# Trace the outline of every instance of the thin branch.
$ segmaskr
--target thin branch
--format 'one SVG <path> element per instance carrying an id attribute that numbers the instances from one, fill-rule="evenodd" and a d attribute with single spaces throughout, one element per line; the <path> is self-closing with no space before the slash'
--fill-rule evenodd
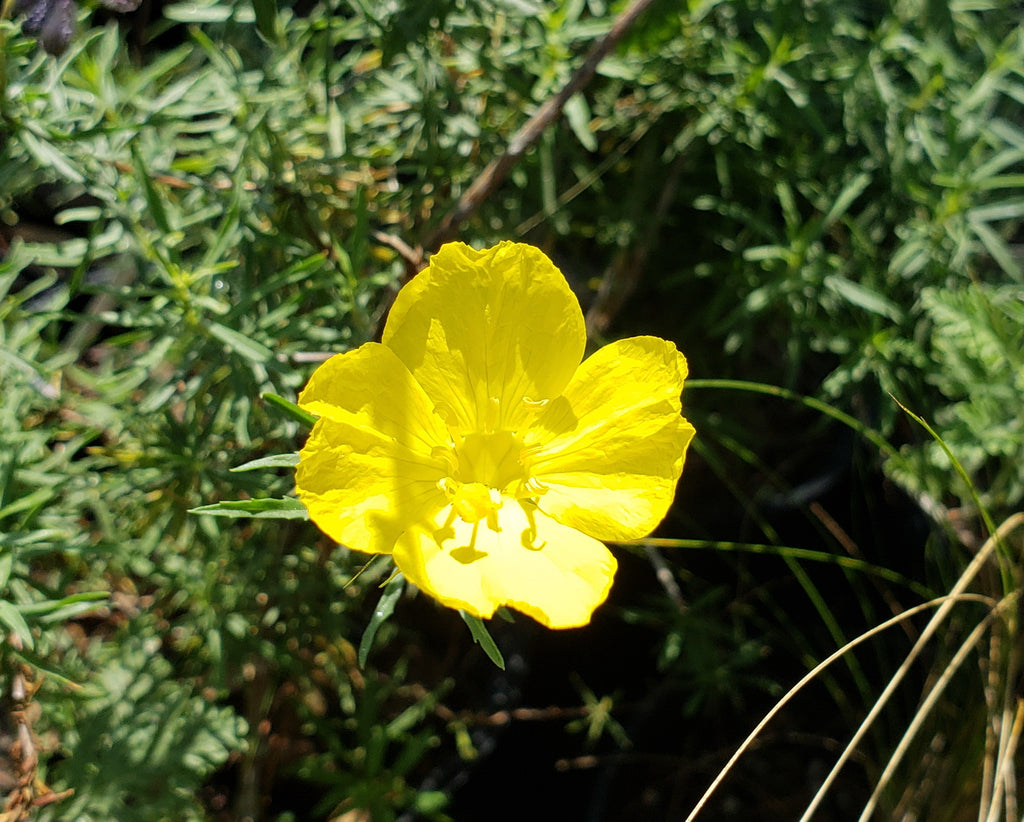
<path id="1" fill-rule="evenodd" d="M 688 607 L 679 585 L 657 547 L 650 543 L 645 542 L 642 547 L 648 559 L 654 568 L 656 577 L 680 613 L 687 613 Z"/>
<path id="2" fill-rule="evenodd" d="M 560 91 L 546 101 L 510 140 L 504 153 L 489 164 L 463 194 L 456 206 L 443 220 L 424 245 L 428 249 L 434 249 L 454 237 L 462 223 L 478 209 L 546 130 L 561 114 L 568 100 L 588 84 L 601 61 L 615 48 L 632 25 L 655 0 L 635 0 L 614 22 L 610 30 L 592 46 L 583 63 Z"/>

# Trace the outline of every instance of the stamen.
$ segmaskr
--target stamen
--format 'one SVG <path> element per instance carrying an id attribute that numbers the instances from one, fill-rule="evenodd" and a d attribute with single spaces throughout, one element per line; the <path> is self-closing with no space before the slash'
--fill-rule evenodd
<path id="1" fill-rule="evenodd" d="M 459 464 L 457 455 L 451 447 L 443 446 L 435 446 L 430 450 L 431 457 L 444 460 L 449 475 L 456 473 Z M 440 480 L 439 485 L 445 481 L 446 480 Z"/>
<path id="2" fill-rule="evenodd" d="M 486 519 L 488 526 L 497 531 L 497 510 L 501 508 L 503 504 L 500 493 L 494 489 L 480 483 L 467 483 L 459 484 L 452 479 L 450 486 L 445 489 L 447 493 L 451 485 L 458 486 L 451 497 L 453 510 L 465 521 L 471 523 L 475 523 Z"/>
<path id="3" fill-rule="evenodd" d="M 536 510 L 533 506 L 527 505 L 521 505 L 522 509 L 530 526 L 522 531 L 521 536 L 521 543 L 525 549 L 538 551 L 543 549 L 546 545 L 546 541 L 537 544 L 538 532 L 535 514 Z"/>
<path id="4" fill-rule="evenodd" d="M 521 497 L 533 498 L 541 496 L 547 492 L 550 488 L 534 477 L 531 476 L 521 483 L 516 496 Z"/>

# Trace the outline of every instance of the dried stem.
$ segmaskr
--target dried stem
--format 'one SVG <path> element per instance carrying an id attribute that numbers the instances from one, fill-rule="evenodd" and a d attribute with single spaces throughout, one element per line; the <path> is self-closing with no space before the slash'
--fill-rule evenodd
<path id="1" fill-rule="evenodd" d="M 588 84 L 600 63 L 617 45 L 628 30 L 643 12 L 652 4 L 653 0 L 636 0 L 617 17 L 609 31 L 592 46 L 583 63 L 562 89 L 546 101 L 510 140 L 504 153 L 489 164 L 463 194 L 456 206 L 444 219 L 425 244 L 426 249 L 433 249 L 454 237 L 462 223 L 478 209 L 546 130 L 561 114 L 568 100 Z"/>
<path id="2" fill-rule="evenodd" d="M 27 822 L 32 816 L 35 808 L 61 801 L 72 794 L 73 790 L 54 792 L 38 776 L 39 760 L 32 731 L 30 707 L 37 687 L 32 680 L 32 669 L 15 659 L 15 669 L 12 675 L 9 695 L 10 709 L 10 718 L 16 727 L 16 740 L 10 750 L 16 784 L 9 793 L 0 813 L 1 822 Z M 13 632 L 6 640 L 15 651 L 22 651 L 22 640 Z"/>

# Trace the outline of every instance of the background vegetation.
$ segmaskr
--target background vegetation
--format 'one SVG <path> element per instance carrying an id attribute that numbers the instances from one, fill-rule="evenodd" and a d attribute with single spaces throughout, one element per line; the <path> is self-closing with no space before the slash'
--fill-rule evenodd
<path id="1" fill-rule="evenodd" d="M 288 466 L 232 472 L 248 461 L 297 450 L 306 429 L 266 394 L 293 399 L 319 358 L 377 335 L 389 301 L 467 189 L 537 109 L 564 86 L 623 9 L 603 0 L 145 2 L 134 12 L 44 2 L 4 5 L 0 21 L 0 624 L 8 640 L 0 646 L 0 785 L 9 795 L 0 820 L 151 820 L 628 819 L 682 819 L 758 719 L 801 677 L 853 637 L 952 590 L 949 608 L 912 614 L 821 673 L 778 715 L 714 795 L 701 818 L 853 818 L 938 820 L 1017 819 L 1019 517 L 1024 489 L 1024 301 L 1020 225 L 1024 209 L 1024 49 L 1019 4 L 1007 1 L 655 0 L 504 181 L 456 228 L 468 243 L 520 238 L 546 249 L 576 286 L 594 343 L 642 331 L 675 339 L 692 363 L 685 410 L 700 432 L 673 510 L 654 540 L 615 549 L 623 566 L 611 599 L 586 630 L 548 634 L 525 618 L 489 626 L 507 666 L 494 667 L 455 614 L 410 593 L 380 598 L 387 568 L 337 549 L 302 519 L 200 517 L 188 510 L 225 499 L 286 497 L 293 488 Z M 872 706 L 880 711 L 836 781 L 826 776 Z M 78 15 L 73 37 L 52 36 L 61 14 Z"/>

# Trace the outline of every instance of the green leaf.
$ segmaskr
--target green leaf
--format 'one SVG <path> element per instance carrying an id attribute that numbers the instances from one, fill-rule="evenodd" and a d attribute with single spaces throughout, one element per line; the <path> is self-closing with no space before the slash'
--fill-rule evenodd
<path id="1" fill-rule="evenodd" d="M 21 615 L 30 615 L 44 617 L 49 621 L 67 618 L 75 613 L 90 609 L 94 602 L 105 600 L 109 597 L 109 593 L 105 591 L 91 591 L 72 595 L 56 600 L 51 600 L 20 606 Z"/>
<path id="2" fill-rule="evenodd" d="M 823 229 L 827 230 L 844 214 L 865 189 L 871 181 L 871 176 L 867 173 L 861 173 L 848 182 L 846 186 L 836 199 L 823 221 Z"/>
<path id="3" fill-rule="evenodd" d="M 590 127 L 590 111 L 585 99 L 582 94 L 574 94 L 566 103 L 564 110 L 569 126 L 583 147 L 590 151 L 596 151 L 598 147 L 597 139 Z"/>
<path id="4" fill-rule="evenodd" d="M 72 691 L 77 691 L 82 687 L 80 683 L 76 682 L 60 669 L 56 667 L 53 660 L 39 655 L 27 647 L 13 652 L 16 656 L 29 664 L 40 673 L 57 684 Z"/>
<path id="5" fill-rule="evenodd" d="M 42 168 L 52 168 L 66 181 L 78 183 L 82 183 L 85 179 L 79 170 L 71 165 L 68 159 L 47 142 L 40 141 L 28 127 L 20 131 L 18 135 L 22 143 L 28 151 Z"/>
<path id="6" fill-rule="evenodd" d="M 447 805 L 449 801 L 448 795 L 442 791 L 424 791 L 417 793 L 414 802 L 414 809 L 421 814 L 428 815 L 435 815 L 440 813 Z"/>
<path id="7" fill-rule="evenodd" d="M 233 13 L 233 8 L 231 4 L 218 5 L 216 2 L 203 5 L 192 2 L 185 2 L 165 6 L 162 14 L 169 20 L 179 22 L 200 24 L 205 23 L 219 23 L 230 19 Z"/>
<path id="8" fill-rule="evenodd" d="M 144 195 L 150 215 L 162 233 L 166 235 L 172 233 L 172 228 L 166 212 L 160 192 L 156 188 L 153 178 L 139 150 L 138 141 L 134 140 L 130 144 L 130 151 L 134 164 L 137 177 L 141 180 Z"/>
<path id="9" fill-rule="evenodd" d="M 8 550 L 0 556 L 0 592 L 5 587 L 10 577 L 13 565 L 14 551 Z"/>
<path id="10" fill-rule="evenodd" d="M 296 466 L 299 461 L 299 456 L 296 452 L 295 453 L 279 454 L 256 459 L 230 469 L 231 472 L 242 472 L 272 468 L 287 468 Z"/>
<path id="11" fill-rule="evenodd" d="M 987 506 L 985 506 L 975 485 L 960 461 L 947 444 L 943 438 L 924 418 L 917 415 L 892 395 L 890 395 L 895 403 L 927 432 L 943 451 L 966 486 L 981 517 L 989 533 L 993 536 L 997 534 L 998 530 Z"/>
<path id="12" fill-rule="evenodd" d="M 968 220 L 986 223 L 1014 219 L 1024 216 L 1024 198 L 1016 198 L 974 207 L 968 210 Z"/>
<path id="13" fill-rule="evenodd" d="M 31 510 L 44 504 L 52 498 L 53 494 L 52 490 L 48 488 L 40 488 L 32 493 L 15 500 L 9 504 L 0 509 L 0 521 L 16 513 L 27 510 Z"/>
<path id="14" fill-rule="evenodd" d="M 975 234 L 1003 271 L 1019 283 L 1024 279 L 1021 268 L 1010 247 L 989 225 L 975 219 L 969 214 L 968 222 Z"/>
<path id="15" fill-rule="evenodd" d="M 886 317 L 896 322 L 902 321 L 903 313 L 899 306 L 879 293 L 863 285 L 838 275 L 828 275 L 824 281 L 825 285 L 851 304 L 878 315 Z"/>
<path id="16" fill-rule="evenodd" d="M 764 245 L 747 248 L 743 252 L 743 259 L 747 261 L 757 261 L 779 259 L 784 260 L 788 258 L 790 250 L 783 246 L 777 245 Z"/>
<path id="17" fill-rule="evenodd" d="M 505 664 L 502 655 L 483 622 L 480 618 L 460 610 L 460 614 L 468 626 L 475 642 L 481 646 L 484 651 L 494 664 L 502 670 L 505 670 Z"/>
<path id="18" fill-rule="evenodd" d="M 233 518 L 304 519 L 309 520 L 308 513 L 302 503 L 295 497 L 229 501 L 224 501 L 191 509 L 188 513 Z"/>
<path id="19" fill-rule="evenodd" d="M 813 397 L 808 397 L 785 388 L 768 384 L 740 380 L 720 379 L 693 379 L 686 382 L 687 391 L 704 388 L 748 391 L 777 397 L 798 402 L 827 416 L 847 426 L 873 444 L 886 456 L 893 457 L 898 455 L 898 451 L 880 433 L 866 425 L 856 418 Z"/>
<path id="20" fill-rule="evenodd" d="M 318 418 L 314 415 L 307 412 L 295 404 L 278 395 L 271 393 L 263 393 L 262 398 L 268 403 L 283 411 L 286 415 L 308 427 L 312 427 Z"/>
<path id="21" fill-rule="evenodd" d="M 277 6 L 275 0 L 251 0 L 256 22 L 257 29 L 262 36 L 269 41 L 275 41 L 278 37 L 278 29 Z"/>
<path id="22" fill-rule="evenodd" d="M 0 601 L 0 622 L 7 626 L 7 628 L 17 634 L 24 646 L 30 649 L 34 647 L 33 638 L 28 625 L 20 612 L 15 606 L 8 602 L 4 601 Z"/>
<path id="23" fill-rule="evenodd" d="M 251 361 L 260 363 L 265 362 L 273 356 L 273 352 L 265 346 L 249 338 L 240 332 L 219 323 L 213 322 L 209 328 L 209 333 L 241 356 Z"/>
<path id="24" fill-rule="evenodd" d="M 405 584 L 404 576 L 400 573 L 396 573 L 387 583 L 361 639 L 358 651 L 358 663 L 360 667 L 364 667 L 375 636 L 381 626 L 393 613 L 396 605 L 404 590 Z"/>

